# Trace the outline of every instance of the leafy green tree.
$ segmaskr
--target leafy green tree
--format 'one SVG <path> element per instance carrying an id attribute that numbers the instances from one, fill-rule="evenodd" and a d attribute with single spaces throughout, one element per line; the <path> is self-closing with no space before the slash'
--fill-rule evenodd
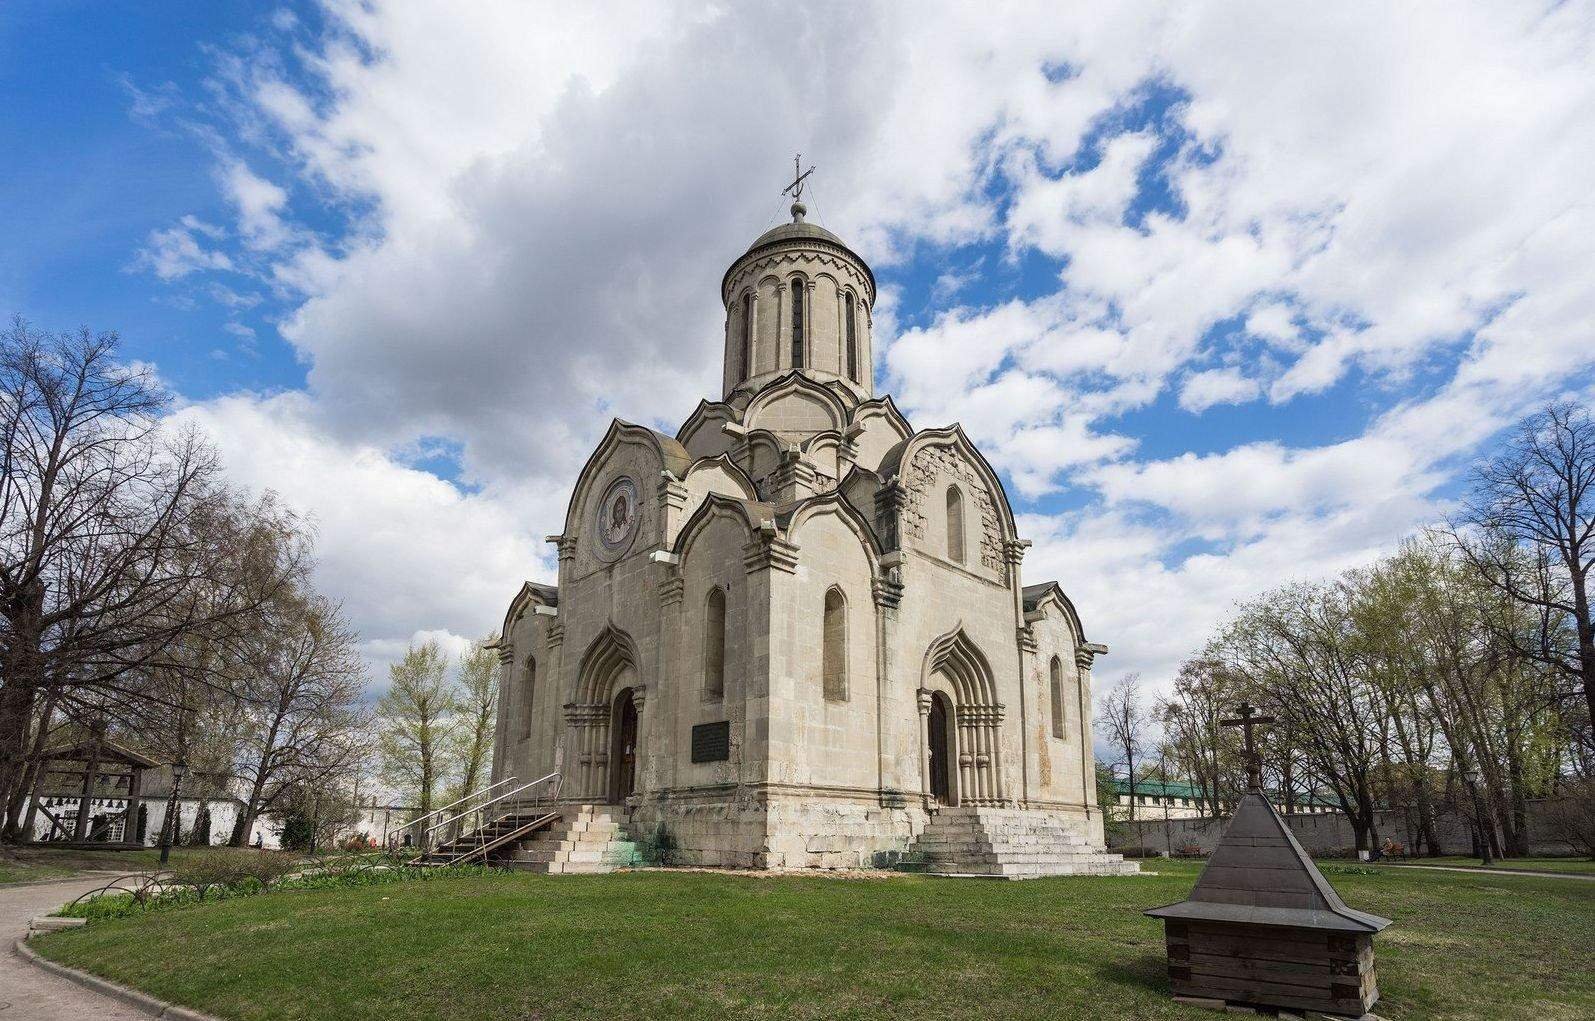
<path id="1" fill-rule="evenodd" d="M 456 733 L 455 755 L 461 769 L 459 796 L 470 793 L 482 785 L 490 769 L 494 737 L 494 729 L 499 693 L 499 669 L 497 651 L 491 637 L 478 641 L 460 661 L 457 701 L 460 718 Z"/>
<path id="2" fill-rule="evenodd" d="M 448 659 L 436 641 L 410 647 L 401 661 L 390 668 L 390 687 L 377 704 L 378 741 L 383 771 L 391 784 L 414 799 L 422 815 L 431 812 L 440 779 L 446 774 L 455 746 L 455 734 L 458 724 L 458 701 L 448 679 Z"/>

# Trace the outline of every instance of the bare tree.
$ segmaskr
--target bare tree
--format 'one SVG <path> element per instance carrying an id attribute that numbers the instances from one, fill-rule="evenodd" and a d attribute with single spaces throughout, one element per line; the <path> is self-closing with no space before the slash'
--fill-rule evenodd
<path id="1" fill-rule="evenodd" d="M 150 373 L 117 363 L 115 334 L 44 336 L 19 319 L 0 336 L 0 795 L 6 839 L 17 836 L 31 758 L 39 746 L 34 730 L 54 712 L 70 717 L 80 710 L 98 711 L 97 701 L 136 700 L 152 666 L 167 657 L 182 635 L 235 618 L 263 596 L 258 578 L 244 578 L 233 570 L 247 550 L 238 547 L 239 531 L 211 527 L 230 513 L 214 453 L 194 433 L 163 428 L 159 419 L 167 400 Z"/>
<path id="2" fill-rule="evenodd" d="M 457 757 L 462 769 L 459 797 L 471 793 L 480 786 L 489 768 L 493 746 L 499 672 L 497 650 L 491 637 L 479 641 L 460 661 L 458 707 L 461 718 L 458 733 Z"/>
<path id="3" fill-rule="evenodd" d="M 1199 657 L 1182 664 L 1171 695 L 1157 703 L 1154 715 L 1163 727 L 1170 754 L 1178 770 L 1190 779 L 1198 793 L 1199 808 L 1215 817 L 1223 812 L 1225 793 L 1236 789 L 1240 765 L 1235 732 L 1219 723 L 1240 699 L 1239 688 L 1234 677 L 1225 664 L 1213 658 Z"/>
<path id="4" fill-rule="evenodd" d="M 410 648 L 401 661 L 390 668 L 390 686 L 377 705 L 378 740 L 384 769 L 391 783 L 415 798 L 421 815 L 431 812 L 438 782 L 445 773 L 457 722 L 457 700 L 447 680 L 448 660 L 436 642 Z"/>
<path id="5" fill-rule="evenodd" d="M 1138 673 L 1127 674 L 1105 697 L 1099 710 L 1098 727 L 1122 755 L 1121 760 L 1125 765 L 1129 783 L 1130 807 L 1128 818 L 1133 822 L 1136 815 L 1136 761 L 1139 757 L 1152 720 L 1140 689 L 1140 677 Z"/>
<path id="6" fill-rule="evenodd" d="M 1520 653 L 1545 663 L 1573 679 L 1582 690 L 1586 720 L 1595 722 L 1595 625 L 1590 602 L 1591 574 L 1595 569 L 1595 424 L 1586 408 L 1570 403 L 1555 403 L 1521 423 L 1516 434 L 1499 455 L 1475 470 L 1473 493 L 1461 522 L 1478 528 L 1473 537 L 1453 528 L 1458 548 L 1487 582 L 1540 616 L 1533 640 L 1521 643 Z"/>
<path id="7" fill-rule="evenodd" d="M 1350 591 L 1345 582 L 1325 585 L 1287 585 L 1244 605 L 1238 615 L 1209 647 L 1209 655 L 1225 660 L 1237 674 L 1244 676 L 1254 698 L 1293 734 L 1314 768 L 1325 779 L 1351 821 L 1359 850 L 1375 850 L 1378 842 L 1374 781 L 1380 757 L 1380 707 L 1354 650 Z"/>
<path id="8" fill-rule="evenodd" d="M 297 589 L 281 593 L 265 607 L 241 645 L 235 668 L 242 674 L 236 732 L 239 736 L 235 773 L 242 783 L 241 807 L 229 840 L 231 846 L 243 846 L 260 814 L 273 810 L 286 799 L 339 786 L 357 761 L 367 720 L 361 701 L 365 672 L 357 650 L 357 637 L 335 605 L 322 596 Z"/>

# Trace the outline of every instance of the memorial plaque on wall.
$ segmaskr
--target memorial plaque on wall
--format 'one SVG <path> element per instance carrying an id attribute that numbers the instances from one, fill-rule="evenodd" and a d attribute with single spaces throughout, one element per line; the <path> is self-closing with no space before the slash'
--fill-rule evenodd
<path id="1" fill-rule="evenodd" d="M 712 723 L 695 725 L 691 733 L 691 762 L 696 763 L 726 761 L 729 757 L 729 720 Z"/>

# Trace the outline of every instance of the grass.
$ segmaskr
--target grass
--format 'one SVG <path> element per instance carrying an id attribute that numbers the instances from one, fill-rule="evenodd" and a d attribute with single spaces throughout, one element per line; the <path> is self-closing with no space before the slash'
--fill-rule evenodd
<path id="1" fill-rule="evenodd" d="M 1553 872 L 1595 875 L 1595 860 L 1580 858 L 1542 858 L 1522 858 L 1498 859 L 1490 867 L 1494 869 L 1541 872 Z M 1424 864 L 1479 868 L 1483 865 L 1479 858 L 1463 856 L 1435 856 L 1398 859 L 1394 863 Z"/>
<path id="2" fill-rule="evenodd" d="M 159 867 L 159 848 L 147 848 L 136 850 L 80 850 L 44 847 L 0 847 L 0 885 L 61 878 L 85 871 L 131 872 L 152 870 Z M 256 852 L 249 848 L 233 849 L 220 848 L 174 847 L 171 851 L 171 860 L 175 864 L 191 854 L 220 851 L 244 854 Z"/>
<path id="3" fill-rule="evenodd" d="M 1017 883 L 904 876 L 875 879 L 648 872 L 558 877 L 519 874 L 331 891 L 289 892 L 106 921 L 38 939 L 43 955 L 136 986 L 168 1000 L 236 1019 L 610 1018 L 992 1018 L 1091 1017 L 1106 1021 L 1194 1017 L 1168 999 L 1161 927 L 1138 912 L 1188 893 L 1201 863 L 1157 863 L 1156 877 L 1049 879 Z M 1392 1019 L 1581 1018 L 1595 1016 L 1595 886 L 1563 880 L 1326 866 L 1325 871 L 1351 904 L 1398 920 L 1376 943 L 1383 998 L 1377 1012 Z"/>

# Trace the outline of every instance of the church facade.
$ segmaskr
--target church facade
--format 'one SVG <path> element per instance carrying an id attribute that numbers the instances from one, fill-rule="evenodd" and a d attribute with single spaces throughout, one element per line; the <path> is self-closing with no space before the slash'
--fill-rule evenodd
<path id="1" fill-rule="evenodd" d="M 872 314 L 877 288 L 870 267 L 838 237 L 806 220 L 798 202 L 791 222 L 767 232 L 731 264 L 720 285 L 726 315 L 723 396 L 701 402 L 674 436 L 616 419 L 582 470 L 560 535 L 558 586 L 526 583 L 508 608 L 499 642 L 502 669 L 493 779 L 531 779 L 559 770 L 563 802 L 606 808 L 636 836 L 664 827 L 684 863 L 740 867 L 868 867 L 923 858 L 933 870 L 1037 874 L 1134 869 L 1103 853 L 1091 743 L 1090 667 L 1106 647 L 1088 641 L 1075 608 L 1057 583 L 1022 584 L 1025 548 L 999 477 L 958 426 L 915 430 L 888 397 L 873 394 Z"/>

